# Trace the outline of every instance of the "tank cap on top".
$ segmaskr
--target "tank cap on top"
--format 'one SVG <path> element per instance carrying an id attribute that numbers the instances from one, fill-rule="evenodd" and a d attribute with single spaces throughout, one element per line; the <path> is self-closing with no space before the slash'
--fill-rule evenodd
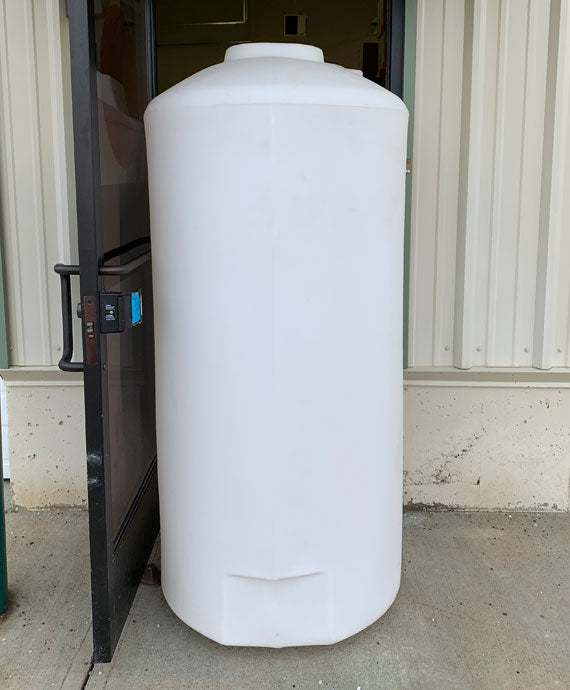
<path id="1" fill-rule="evenodd" d="M 224 60 L 225 62 L 249 58 L 277 57 L 304 60 L 316 62 L 324 62 L 324 55 L 321 49 L 314 46 L 302 44 L 276 43 L 246 43 L 234 45 L 230 47 L 226 50 Z"/>

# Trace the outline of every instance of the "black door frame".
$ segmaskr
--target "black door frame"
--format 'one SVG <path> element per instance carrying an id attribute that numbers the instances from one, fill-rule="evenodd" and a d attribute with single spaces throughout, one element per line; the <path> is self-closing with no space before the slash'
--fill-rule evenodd
<path id="1" fill-rule="evenodd" d="M 404 55 L 405 19 L 405 10 L 406 0 L 388 0 L 387 5 L 387 68 L 388 82 L 387 87 L 401 99 L 403 95 Z"/>
<path id="2" fill-rule="evenodd" d="M 94 305 L 95 325 L 94 332 L 95 344 L 90 347 L 96 352 L 95 363 L 84 362 L 85 409 L 93 632 L 95 662 L 107 662 L 111 659 L 159 529 L 157 468 L 156 459 L 152 462 L 115 537 L 112 530 L 108 411 L 107 407 L 106 338 L 99 333 L 98 295 L 104 288 L 102 267 L 106 257 L 103 252 L 101 225 L 102 221 L 96 75 L 96 48 L 95 44 L 93 0 L 67 0 L 70 40 L 76 194 L 80 272 L 80 291 L 84 314 L 88 299 Z M 148 55 L 149 94 L 156 95 L 156 69 L 154 29 L 154 9 L 152 0 L 140 0 L 146 4 Z M 83 352 L 87 352 L 86 335 L 83 327 Z"/>

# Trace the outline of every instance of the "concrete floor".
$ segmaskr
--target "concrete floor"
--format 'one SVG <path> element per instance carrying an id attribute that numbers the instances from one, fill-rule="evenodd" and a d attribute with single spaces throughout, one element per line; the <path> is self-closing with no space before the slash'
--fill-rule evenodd
<path id="1" fill-rule="evenodd" d="M 0 689 L 5 690 L 32 690 L 56 687 L 71 690 L 82 688 L 90 667 L 92 654 L 87 513 L 83 511 L 40 511 L 40 512 L 6 513 L 6 529 L 10 602 L 7 610 L 0 618 Z"/>
<path id="2" fill-rule="evenodd" d="M 140 587 L 113 662 L 90 669 L 90 636 L 86 513 L 70 511 L 8 514 L 7 527 L 12 604 L 8 613 L 0 618 L 0 687 L 4 690 L 47 688 L 127 689 L 186 688 L 237 690 L 267 689 L 366 690 L 373 688 L 480 690 L 570 688 L 570 570 L 570 514 L 411 513 L 405 516 L 404 568 L 401 592 L 392 608 L 381 620 L 357 636 L 335 646 L 278 650 L 228 648 L 217 645 L 182 624 L 164 602 L 159 587 Z"/>

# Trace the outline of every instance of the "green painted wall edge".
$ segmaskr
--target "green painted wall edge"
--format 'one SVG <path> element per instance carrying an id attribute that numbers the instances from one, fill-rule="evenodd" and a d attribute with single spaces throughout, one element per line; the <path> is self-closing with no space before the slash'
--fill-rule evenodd
<path id="1" fill-rule="evenodd" d="M 407 149 L 407 157 L 413 159 L 414 110 L 415 98 L 415 77 L 417 22 L 417 0 L 406 0 L 405 9 L 404 58 L 403 91 L 403 99 L 409 111 L 409 119 Z M 408 366 L 409 301 L 410 275 L 410 247 L 411 225 L 411 212 L 412 172 L 406 175 L 405 216 L 404 257 L 403 313 L 403 365 L 405 370 Z"/>
<path id="2" fill-rule="evenodd" d="M 4 495 L 4 486 L 2 468 L 2 463 L 0 458 L 0 614 L 2 614 L 7 607 L 8 599 L 7 568 L 6 542 L 5 533 Z"/>
<path id="3" fill-rule="evenodd" d="M 0 615 L 6 609 L 8 601 L 7 564 L 5 526 L 4 488 L 2 458 L 0 453 Z M 8 369 L 8 354 L 7 331 L 4 292 L 4 277 L 2 251 L 0 242 L 0 369 Z M 1 433 L 0 435 L 0 447 L 1 445 Z"/>
<path id="4" fill-rule="evenodd" d="M 2 251 L 1 242 L 0 244 L 0 369 L 7 369 L 9 365 L 8 356 L 8 349 L 7 326 L 5 306 L 4 283 L 4 272 Z"/>

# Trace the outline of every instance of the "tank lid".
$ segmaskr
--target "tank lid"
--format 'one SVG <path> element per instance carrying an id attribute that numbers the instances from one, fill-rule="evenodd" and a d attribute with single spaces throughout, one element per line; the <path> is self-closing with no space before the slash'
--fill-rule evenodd
<path id="1" fill-rule="evenodd" d="M 234 45 L 228 48 L 225 54 L 224 61 L 227 62 L 241 59 L 254 58 L 275 57 L 305 60 L 316 62 L 324 62 L 324 58 L 323 51 L 319 48 L 309 45 L 293 43 L 279 43 L 259 42 L 257 43 L 246 43 Z"/>

